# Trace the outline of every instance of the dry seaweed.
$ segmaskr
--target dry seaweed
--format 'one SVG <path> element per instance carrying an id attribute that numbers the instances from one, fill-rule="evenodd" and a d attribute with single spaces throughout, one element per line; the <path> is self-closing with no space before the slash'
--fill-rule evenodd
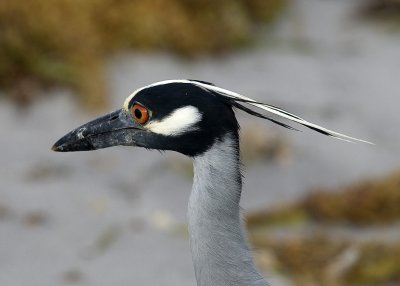
<path id="1" fill-rule="evenodd" d="M 104 106 L 107 101 L 107 89 L 105 85 L 102 63 L 109 54 L 127 49 L 152 50 L 162 50 L 174 52 L 180 55 L 189 56 L 212 53 L 219 53 L 251 42 L 255 36 L 254 29 L 258 23 L 269 23 L 282 11 L 286 0 L 251 1 L 237 0 L 206 1 L 202 0 L 159 0 L 153 1 L 131 0 L 57 0 L 38 0 L 28 1 L 0 1 L 0 88 L 9 89 L 18 102 L 27 103 L 34 98 L 31 94 L 35 89 L 29 84 L 29 88 L 22 88 L 28 83 L 36 82 L 40 86 L 64 85 L 75 89 L 86 106 L 93 108 Z"/>
<path id="2" fill-rule="evenodd" d="M 271 211 L 261 211 L 254 213 L 248 217 L 249 223 L 254 225 L 262 221 L 264 225 L 271 222 L 278 223 L 283 221 L 287 221 L 287 217 L 297 217 L 300 215 L 303 221 L 310 221 L 337 224 L 337 223 L 362 226 L 369 224 L 387 224 L 400 220 L 400 173 L 395 173 L 382 179 L 374 180 L 368 180 L 333 191 L 322 188 L 316 190 L 298 203 Z"/>

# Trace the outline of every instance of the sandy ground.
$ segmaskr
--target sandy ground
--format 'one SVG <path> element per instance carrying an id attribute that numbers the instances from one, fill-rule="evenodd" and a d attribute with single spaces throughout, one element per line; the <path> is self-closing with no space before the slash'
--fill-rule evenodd
<path id="1" fill-rule="evenodd" d="M 58 154 L 50 152 L 51 145 L 66 132 L 92 118 L 77 107 L 72 95 L 65 91 L 53 91 L 51 96 L 45 97 L 28 110 L 18 110 L 9 102 L 3 99 L 0 105 L 0 145 L 2 165 L 0 169 L 0 285 L 9 286 L 29 285 L 34 286 L 75 284 L 80 285 L 195 285 L 188 243 L 183 229 L 186 219 L 186 206 L 191 186 L 191 178 L 174 168 L 174 162 L 191 162 L 178 154 L 151 152 L 145 150 L 119 147 L 95 152 Z M 375 142 L 376 146 L 346 143 L 321 136 L 310 131 L 292 132 L 243 114 L 238 114 L 244 127 L 253 124 L 276 130 L 291 142 L 292 156 L 283 164 L 257 162 L 247 166 L 242 205 L 245 211 L 269 207 L 296 199 L 317 186 L 337 186 L 371 176 L 378 176 L 400 167 L 400 140 L 398 106 L 400 90 L 400 40 L 396 34 L 383 33 L 380 29 L 359 24 L 351 20 L 354 5 L 345 1 L 296 1 L 296 6 L 273 32 L 268 32 L 262 45 L 256 49 L 215 59 L 204 58 L 194 63 L 181 61 L 167 55 L 129 55 L 114 59 L 109 66 L 113 109 L 119 108 L 127 95 L 137 88 L 155 81 L 173 78 L 193 78 L 207 80 L 265 102 L 278 105 L 329 128 Z M 275 285 L 284 285 L 280 278 L 266 274 Z"/>

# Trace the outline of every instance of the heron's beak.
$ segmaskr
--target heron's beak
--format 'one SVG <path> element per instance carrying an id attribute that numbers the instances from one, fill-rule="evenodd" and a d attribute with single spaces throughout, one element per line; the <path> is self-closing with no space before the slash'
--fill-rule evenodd
<path id="1" fill-rule="evenodd" d="M 52 150 L 60 152 L 83 151 L 89 151 L 119 145 L 126 145 L 135 146 L 135 137 L 140 136 L 139 133 L 143 133 L 143 127 L 134 121 L 128 112 L 122 109 L 120 109 L 104 116 L 100 117 L 77 128 L 64 136 L 53 145 Z"/>

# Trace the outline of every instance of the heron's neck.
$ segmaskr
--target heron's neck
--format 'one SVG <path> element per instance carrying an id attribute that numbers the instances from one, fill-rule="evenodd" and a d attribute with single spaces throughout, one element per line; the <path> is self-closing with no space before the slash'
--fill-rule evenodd
<path id="1" fill-rule="evenodd" d="M 223 140 L 216 142 L 210 150 L 194 159 L 194 181 L 188 209 L 190 241 L 197 282 L 199 286 L 220 285 L 267 285 L 256 270 L 244 236 L 242 232 L 239 202 L 240 202 L 242 185 L 240 167 L 238 135 L 227 134 Z"/>

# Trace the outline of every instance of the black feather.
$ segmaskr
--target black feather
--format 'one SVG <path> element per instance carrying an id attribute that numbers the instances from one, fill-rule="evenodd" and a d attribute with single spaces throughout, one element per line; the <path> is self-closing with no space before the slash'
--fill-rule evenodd
<path id="1" fill-rule="evenodd" d="M 302 125 L 317 132 L 322 134 L 325 135 L 333 137 L 335 137 L 334 135 L 330 133 L 320 129 L 310 126 L 304 124 L 300 124 Z"/>
<path id="2" fill-rule="evenodd" d="M 239 103 L 234 100 L 230 100 L 230 104 L 235 107 L 251 115 L 261 118 L 266 119 L 285 128 L 292 130 L 298 131 L 299 130 L 291 126 L 276 120 L 266 116 L 251 109 L 246 107 Z"/>

